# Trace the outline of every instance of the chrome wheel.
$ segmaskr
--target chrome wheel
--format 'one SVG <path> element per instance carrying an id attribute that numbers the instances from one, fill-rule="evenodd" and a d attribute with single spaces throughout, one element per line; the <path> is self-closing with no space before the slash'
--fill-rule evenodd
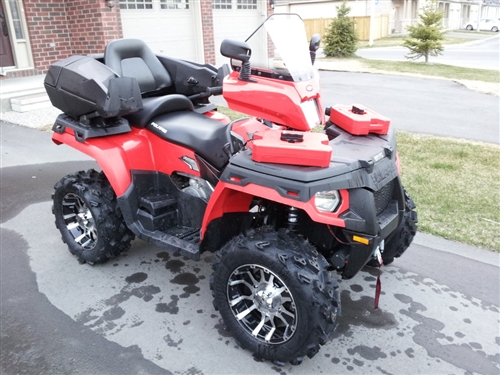
<path id="1" fill-rule="evenodd" d="M 67 229 L 73 237 L 75 242 L 85 250 L 91 250 L 96 246 L 98 238 L 94 219 L 90 210 L 82 199 L 78 195 L 71 193 L 67 193 L 62 200 L 62 212 L 64 221 Z"/>
<path id="2" fill-rule="evenodd" d="M 252 264 L 241 266 L 234 270 L 229 278 L 227 286 L 227 297 L 232 313 L 241 326 L 257 340 L 270 344 L 281 344 L 289 340 L 295 332 L 297 324 L 297 315 L 295 303 L 289 289 L 279 277 L 267 268 L 259 265 Z"/>

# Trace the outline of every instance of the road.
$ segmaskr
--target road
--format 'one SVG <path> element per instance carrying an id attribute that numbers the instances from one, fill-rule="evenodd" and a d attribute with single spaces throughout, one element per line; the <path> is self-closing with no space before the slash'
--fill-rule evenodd
<path id="1" fill-rule="evenodd" d="M 429 57 L 429 62 L 471 68 L 496 70 L 500 70 L 500 34 L 489 38 L 463 44 L 450 44 L 446 45 L 442 55 Z M 368 59 L 401 61 L 408 61 L 405 57 L 409 51 L 406 47 L 374 47 L 370 48 L 359 49 L 356 53 L 360 57 Z M 418 61 L 425 61 L 421 57 Z"/>
<path id="2" fill-rule="evenodd" d="M 208 283 L 213 255 L 205 254 L 199 262 L 184 259 L 140 241 L 135 241 L 128 252 L 104 265 L 95 266 L 81 265 L 67 250 L 54 226 L 50 198 L 53 184 L 65 174 L 95 166 L 94 162 L 65 147 L 52 144 L 49 133 L 1 123 L 2 162 L 1 175 L 1 337 L 0 372 L 5 375 L 43 373 L 80 374 L 331 374 L 498 374 L 500 370 L 499 299 L 500 261 L 499 254 L 419 234 L 405 256 L 383 269 L 380 310 L 373 311 L 376 270 L 366 269 L 353 280 L 341 282 L 343 312 L 333 341 L 324 346 L 318 355 L 297 367 L 275 365 L 254 360 L 250 353 L 240 349 L 220 324 L 218 313 L 213 309 Z"/>
<path id="3" fill-rule="evenodd" d="M 325 106 L 330 106 L 338 103 L 347 104 L 358 103 L 390 118 L 393 126 L 398 130 L 479 141 L 498 144 L 500 140 L 500 103 L 498 97 L 472 91 L 458 83 L 448 80 L 415 77 L 365 73 L 335 72 L 320 71 L 322 99 Z"/>
<path id="4" fill-rule="evenodd" d="M 337 104 L 352 104 L 357 103 L 389 118 L 394 129 L 410 132 L 499 144 L 500 140 L 500 103 L 498 97 L 473 91 L 458 83 L 450 80 L 397 75 L 328 71 L 320 71 L 321 91 L 323 106 L 328 107 Z M 217 104 L 228 105 L 220 96 L 212 99 Z"/>

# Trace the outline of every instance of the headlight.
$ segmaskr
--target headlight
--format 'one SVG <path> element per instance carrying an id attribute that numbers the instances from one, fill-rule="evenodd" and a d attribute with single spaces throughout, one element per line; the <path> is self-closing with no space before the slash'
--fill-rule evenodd
<path id="1" fill-rule="evenodd" d="M 328 212 L 333 212 L 338 206 L 340 202 L 340 197 L 338 191 L 333 190 L 331 191 L 327 191 L 319 192 L 315 194 L 315 203 L 316 207 L 319 211 Z"/>
<path id="2" fill-rule="evenodd" d="M 309 100 L 301 103 L 300 106 L 302 110 L 310 128 L 311 129 L 315 127 L 321 123 L 320 117 L 319 117 L 317 104 L 315 99 L 311 99 Z"/>

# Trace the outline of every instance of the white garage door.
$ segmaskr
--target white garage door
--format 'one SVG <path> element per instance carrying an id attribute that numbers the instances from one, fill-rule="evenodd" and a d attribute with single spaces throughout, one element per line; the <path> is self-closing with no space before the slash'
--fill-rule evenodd
<path id="1" fill-rule="evenodd" d="M 201 49 L 196 38 L 199 28 L 197 24 L 195 15 L 200 2 L 196 0 L 120 0 L 120 8 L 123 32 L 124 37 L 137 38 L 144 40 L 154 52 L 192 61 L 202 62 Z"/>
<path id="2" fill-rule="evenodd" d="M 213 0 L 212 6 L 213 10 L 214 37 L 215 41 L 216 58 L 217 66 L 227 63 L 228 59 L 224 58 L 220 53 L 220 45 L 223 39 L 232 39 L 244 41 L 266 18 L 267 8 L 266 0 Z M 267 53 L 267 39 L 263 39 L 259 49 L 253 48 L 252 53 L 252 60 L 256 60 Z"/>

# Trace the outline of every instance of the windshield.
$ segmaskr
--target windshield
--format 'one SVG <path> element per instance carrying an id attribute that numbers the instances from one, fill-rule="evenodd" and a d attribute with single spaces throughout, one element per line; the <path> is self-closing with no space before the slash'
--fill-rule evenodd
<path id="1" fill-rule="evenodd" d="M 253 68 L 263 68 L 276 71 L 282 74 L 289 73 L 294 81 L 298 82 L 312 80 L 315 75 L 315 70 L 312 65 L 309 50 L 309 45 L 302 19 L 297 14 L 274 14 L 267 19 L 246 41 L 252 48 L 252 55 L 250 62 Z"/>

